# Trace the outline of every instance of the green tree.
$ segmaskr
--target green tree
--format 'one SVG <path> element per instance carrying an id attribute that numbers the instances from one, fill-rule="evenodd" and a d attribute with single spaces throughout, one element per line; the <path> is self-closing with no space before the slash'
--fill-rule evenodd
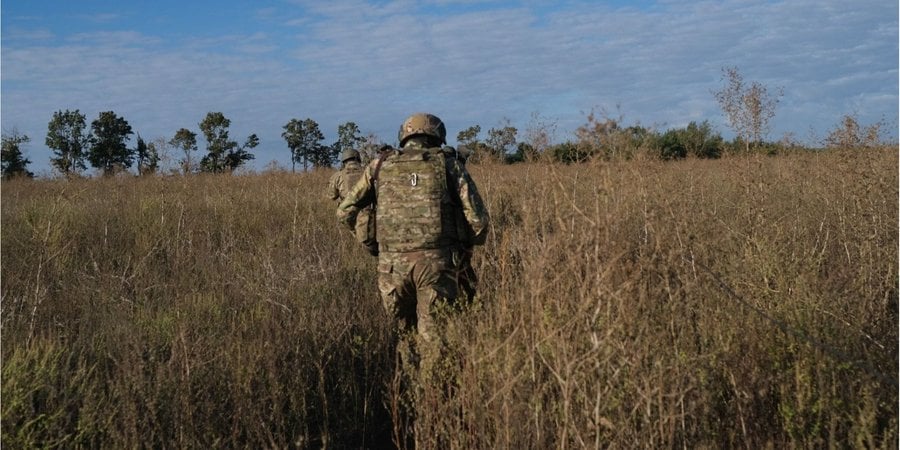
<path id="1" fill-rule="evenodd" d="M 478 139 L 478 134 L 480 133 L 481 129 L 480 125 L 474 125 L 459 132 L 457 136 L 458 147 L 463 150 L 469 155 L 467 161 L 473 163 L 479 163 L 487 155 L 492 154 L 488 146 L 488 145 Z"/>
<path id="2" fill-rule="evenodd" d="M 185 128 L 181 128 L 176 132 L 174 137 L 167 143 L 176 149 L 180 149 L 184 153 L 184 157 L 179 161 L 182 168 L 182 172 L 185 174 L 191 173 L 194 169 L 191 154 L 198 150 L 197 139 L 197 134 Z"/>
<path id="3" fill-rule="evenodd" d="M 294 171 L 296 163 L 302 162 L 304 171 L 308 170 L 308 162 L 320 162 L 321 147 L 323 147 L 321 143 L 324 139 L 324 135 L 321 131 L 317 122 L 310 118 L 302 120 L 292 119 L 282 128 L 285 130 L 282 135 L 291 151 L 292 171 Z"/>
<path id="4" fill-rule="evenodd" d="M 531 161 L 537 158 L 537 153 L 534 147 L 530 144 L 526 142 L 519 142 L 516 146 L 516 150 L 514 154 L 507 156 L 507 162 L 512 163 L 516 163 L 528 161 Z"/>
<path id="5" fill-rule="evenodd" d="M 29 142 L 30 138 L 26 135 L 20 133 L 14 129 L 11 133 L 2 135 L 2 150 L 0 150 L 0 168 L 2 168 L 2 178 L 7 179 L 19 176 L 24 176 L 30 178 L 35 175 L 27 169 L 27 165 L 31 163 L 30 159 L 25 158 L 21 149 L 22 144 Z"/>
<path id="6" fill-rule="evenodd" d="M 700 158 L 716 158 L 720 157 L 724 146 L 724 141 L 722 137 L 719 133 L 714 131 L 711 124 L 705 120 L 699 124 L 693 121 L 688 124 L 684 131 L 684 144 L 688 155 L 694 156 Z"/>
<path id="7" fill-rule="evenodd" d="M 360 130 L 355 122 L 350 121 L 338 126 L 338 139 L 332 146 L 337 155 L 347 149 L 357 149 L 361 144 L 365 142 L 366 138 L 360 135 Z"/>
<path id="8" fill-rule="evenodd" d="M 336 146 L 318 145 L 313 151 L 309 159 L 314 168 L 319 168 L 330 167 L 336 162 L 339 152 Z"/>
<path id="9" fill-rule="evenodd" d="M 718 158 L 721 154 L 724 144 L 724 140 L 718 133 L 714 132 L 708 120 L 701 123 L 690 122 L 687 127 L 680 129 L 671 129 L 659 136 L 658 143 L 659 155 L 661 159 L 667 160 L 684 158 L 690 155 L 701 158 Z"/>
<path id="10" fill-rule="evenodd" d="M 120 170 L 131 167 L 133 160 L 133 151 L 125 145 L 133 132 L 131 127 L 125 119 L 118 116 L 112 111 L 100 112 L 98 119 L 94 120 L 91 125 L 93 136 L 92 145 L 88 153 L 87 157 L 92 166 L 101 170 L 105 176 Z"/>
<path id="11" fill-rule="evenodd" d="M 569 141 L 558 144 L 552 145 L 545 150 L 553 160 L 567 164 L 583 162 L 590 158 L 590 154 L 586 151 L 586 147 Z"/>
<path id="12" fill-rule="evenodd" d="M 243 145 L 231 148 L 225 158 L 225 166 L 227 170 L 231 171 L 235 170 L 250 160 L 252 160 L 256 157 L 247 149 L 252 149 L 259 145 L 259 138 L 255 133 L 248 136 Z"/>
<path id="13" fill-rule="evenodd" d="M 508 125 L 501 128 L 493 128 L 488 131 L 488 137 L 486 141 L 487 146 L 492 156 L 501 161 L 504 161 L 507 153 L 513 151 L 516 145 L 516 135 L 518 130 L 514 127 Z"/>
<path id="14" fill-rule="evenodd" d="M 481 129 L 480 125 L 474 125 L 461 131 L 457 135 L 457 141 L 459 145 L 463 145 L 471 148 L 474 144 L 478 143 L 478 134 L 480 133 Z"/>
<path id="15" fill-rule="evenodd" d="M 230 140 L 228 128 L 231 122 L 220 112 L 209 112 L 199 126 L 207 142 L 207 155 L 202 158 L 200 165 L 204 172 L 220 173 L 226 171 L 233 171 L 248 161 L 255 158 L 248 150 L 256 147 L 260 141 L 255 134 L 251 134 L 243 145 L 239 145 L 236 141 Z"/>
<path id="16" fill-rule="evenodd" d="M 155 143 L 147 144 L 139 134 L 138 136 L 134 153 L 137 164 L 138 175 L 146 175 L 155 173 L 158 167 L 159 159 L 159 153 Z"/>
<path id="17" fill-rule="evenodd" d="M 722 72 L 722 79 L 726 85 L 720 90 L 714 92 L 715 97 L 720 105 L 732 129 L 745 144 L 745 150 L 749 152 L 751 143 L 758 144 L 762 143 L 764 137 L 768 134 L 778 101 L 783 94 L 783 88 L 778 88 L 771 94 L 767 87 L 757 82 L 753 82 L 748 85 L 744 82 L 743 77 L 737 67 L 723 67 Z"/>
<path id="18" fill-rule="evenodd" d="M 86 132 L 86 117 L 79 110 L 56 111 L 48 125 L 48 132 L 44 143 L 52 150 L 54 155 L 51 159 L 51 164 L 65 176 L 77 175 L 78 171 L 86 169 L 85 160 L 85 155 L 92 141 L 90 134 Z"/>

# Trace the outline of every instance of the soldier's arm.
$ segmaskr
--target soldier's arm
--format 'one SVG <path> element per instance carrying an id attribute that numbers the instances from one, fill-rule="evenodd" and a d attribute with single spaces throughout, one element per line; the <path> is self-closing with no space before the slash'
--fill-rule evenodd
<path id="1" fill-rule="evenodd" d="M 354 186 L 349 191 L 347 197 L 342 200 L 337 209 L 337 217 L 340 222 L 352 230 L 354 229 L 358 212 L 362 209 L 374 203 L 375 199 L 374 170 L 374 162 L 367 165 L 362 175 Z"/>
<path id="2" fill-rule="evenodd" d="M 464 166 L 455 161 L 451 165 L 451 174 L 454 178 L 460 201 L 466 221 L 471 228 L 472 238 L 472 243 L 476 245 L 481 245 L 485 243 L 489 225 L 489 216 L 483 201 L 474 182 L 471 178 Z"/>
<path id="3" fill-rule="evenodd" d="M 326 197 L 330 200 L 340 200 L 340 194 L 339 185 L 341 178 L 341 172 L 337 172 L 330 178 L 328 187 L 326 191 Z"/>

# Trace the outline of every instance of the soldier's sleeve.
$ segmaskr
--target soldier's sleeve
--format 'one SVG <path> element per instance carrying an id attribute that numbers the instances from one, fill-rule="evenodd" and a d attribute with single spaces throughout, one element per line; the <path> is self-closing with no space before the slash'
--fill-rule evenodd
<path id="1" fill-rule="evenodd" d="M 357 215 L 360 210 L 374 203 L 375 199 L 374 170 L 374 163 L 378 160 L 373 160 L 366 168 L 356 184 L 351 188 L 346 197 L 340 203 L 337 210 L 337 217 L 340 222 L 352 230 L 354 230 Z"/>
<path id="2" fill-rule="evenodd" d="M 466 221 L 471 229 L 472 243 L 476 245 L 481 245 L 485 242 L 489 226 L 489 216 L 483 201 L 474 182 L 471 178 L 464 166 L 455 161 L 451 165 L 451 173 L 455 179 L 461 205 Z"/>
<path id="3" fill-rule="evenodd" d="M 329 181 L 328 187 L 326 191 L 326 197 L 330 200 L 340 200 L 340 195 L 339 184 L 341 176 L 341 172 L 339 171 L 332 175 Z"/>

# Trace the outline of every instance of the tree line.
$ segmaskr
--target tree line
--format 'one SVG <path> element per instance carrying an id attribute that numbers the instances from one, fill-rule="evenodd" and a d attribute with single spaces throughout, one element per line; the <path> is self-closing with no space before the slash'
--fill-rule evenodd
<path id="1" fill-rule="evenodd" d="M 86 116 L 77 110 L 56 111 L 49 122 L 45 143 L 52 151 L 51 166 L 65 177 L 74 176 L 87 169 L 88 164 L 106 176 L 125 171 L 135 166 L 138 175 L 154 174 L 158 169 L 163 145 L 183 153 L 177 164 L 183 173 L 219 173 L 232 172 L 256 157 L 251 150 L 259 145 L 259 137 L 252 133 L 241 144 L 229 136 L 230 120 L 221 112 L 209 112 L 197 126 L 206 143 L 205 154 L 199 155 L 198 133 L 186 128 L 178 129 L 172 138 L 147 143 L 139 134 L 133 148 L 127 144 L 135 133 L 127 120 L 112 111 L 101 112 L 88 129 Z M 331 166 L 343 149 L 357 147 L 367 139 L 360 135 L 360 128 L 352 121 L 338 126 L 338 140 L 330 145 L 322 144 L 325 138 L 317 123 L 312 118 L 302 120 L 292 119 L 284 126 L 282 135 L 291 153 L 292 165 L 302 164 L 303 168 Z M 24 157 L 21 147 L 31 139 L 27 136 L 15 130 L 2 135 L 2 172 L 4 177 L 23 176 L 34 177 L 27 167 L 32 161 Z"/>
<path id="2" fill-rule="evenodd" d="M 589 112 L 586 123 L 575 130 L 575 137 L 560 143 L 555 142 L 556 123 L 534 114 L 522 137 L 507 119 L 500 127 L 489 129 L 485 138 L 481 139 L 481 126 L 476 124 L 460 131 L 457 136 L 458 147 L 472 162 L 491 161 L 511 163 L 524 161 L 545 160 L 569 163 L 597 159 L 629 159 L 639 154 L 665 160 L 689 157 L 717 158 L 726 152 L 759 151 L 771 154 L 785 148 L 801 147 L 788 137 L 776 143 L 766 141 L 783 88 L 771 89 L 757 82 L 746 83 L 737 67 L 723 67 L 722 73 L 723 88 L 712 92 L 736 138 L 729 143 L 707 121 L 690 123 L 686 126 L 660 132 L 637 124 L 626 125 L 621 116 L 615 118 L 604 112 Z M 128 122 L 113 111 L 102 111 L 87 130 L 86 116 L 78 110 L 56 111 L 49 123 L 45 143 L 52 150 L 51 165 L 64 176 L 74 176 L 87 169 L 88 163 L 105 176 L 128 170 L 135 164 L 138 175 L 154 174 L 159 168 L 162 147 L 168 146 L 184 154 L 177 163 L 182 173 L 230 173 L 256 157 L 250 151 L 260 143 L 257 134 L 250 134 L 241 145 L 229 136 L 230 120 L 220 112 L 209 112 L 198 125 L 206 144 L 206 153 L 199 157 L 198 134 L 186 128 L 179 129 L 171 139 L 162 138 L 148 143 L 138 134 L 133 149 L 127 145 L 134 133 Z M 308 119 L 292 119 L 284 125 L 282 136 L 290 152 L 293 172 L 299 163 L 303 168 L 332 166 L 341 152 L 349 148 L 361 150 L 364 159 L 372 158 L 381 146 L 377 135 L 362 136 L 356 123 L 351 121 L 338 126 L 338 140 L 329 145 L 323 144 L 325 138 L 316 120 Z M 854 148 L 880 146 L 886 124 L 883 120 L 870 125 L 861 125 L 855 115 L 845 115 L 821 143 L 826 148 Z M 23 156 L 21 148 L 31 138 L 14 130 L 2 136 L 2 176 L 34 176 L 26 167 L 32 162 Z"/>

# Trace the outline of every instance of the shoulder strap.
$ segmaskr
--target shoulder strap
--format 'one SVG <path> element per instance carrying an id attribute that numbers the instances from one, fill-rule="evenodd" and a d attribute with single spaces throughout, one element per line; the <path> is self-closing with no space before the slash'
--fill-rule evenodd
<path id="1" fill-rule="evenodd" d="M 373 175 L 373 181 L 377 183 L 379 173 L 382 165 L 384 161 L 389 153 L 388 151 L 383 151 L 379 156 L 377 161 L 375 167 Z"/>

